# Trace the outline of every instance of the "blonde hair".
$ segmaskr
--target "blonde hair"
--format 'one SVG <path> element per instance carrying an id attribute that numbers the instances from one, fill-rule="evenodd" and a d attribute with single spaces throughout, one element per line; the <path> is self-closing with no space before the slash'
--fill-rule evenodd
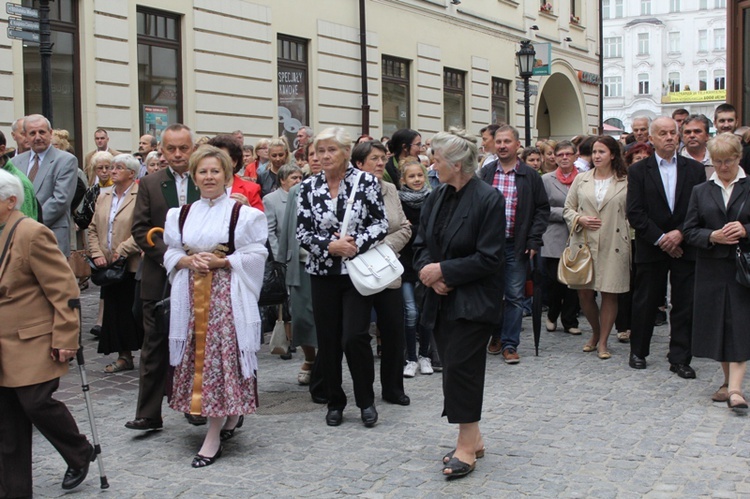
<path id="1" fill-rule="evenodd" d="M 223 150 L 210 145 L 202 145 L 190 156 L 188 169 L 190 176 L 195 183 L 195 175 L 200 162 L 208 158 L 214 158 L 218 159 L 223 169 L 225 178 L 224 183 L 225 187 L 230 182 L 233 176 L 233 162 L 227 153 Z"/>
<path id="2" fill-rule="evenodd" d="M 739 137 L 733 134 L 727 133 L 722 133 L 713 138 L 708 141 L 707 148 L 712 160 L 724 160 L 732 158 L 740 158 L 742 155 L 742 145 Z"/>

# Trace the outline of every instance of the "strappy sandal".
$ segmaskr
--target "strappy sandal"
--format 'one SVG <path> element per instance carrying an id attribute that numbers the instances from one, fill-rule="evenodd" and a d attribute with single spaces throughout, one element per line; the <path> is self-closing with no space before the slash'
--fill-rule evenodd
<path id="1" fill-rule="evenodd" d="M 453 450 L 449 452 L 443 457 L 442 461 L 445 465 L 446 464 L 452 459 L 455 453 L 456 449 L 454 448 Z M 484 446 L 483 448 L 476 451 L 475 456 L 476 459 L 483 458 L 485 454 L 486 449 Z"/>
<path id="2" fill-rule="evenodd" d="M 476 461 L 470 464 L 461 461 L 454 457 L 449 460 L 444 467 L 442 472 L 446 479 L 450 479 L 461 478 L 469 474 L 474 471 L 476 465 Z M 451 471 L 448 473 L 445 471 Z"/>
<path id="3" fill-rule="evenodd" d="M 220 446 L 219 449 L 213 457 L 202 456 L 201 454 L 196 454 L 191 464 L 192 468 L 200 468 L 212 465 L 214 462 L 220 458 L 223 450 L 223 446 Z"/>
<path id="4" fill-rule="evenodd" d="M 727 404 L 729 408 L 734 410 L 737 409 L 747 409 L 748 405 L 743 394 L 740 391 L 734 390 L 728 392 Z M 731 399 L 732 395 L 736 395 L 742 398 L 742 402 L 737 403 L 732 405 Z"/>
<path id="5" fill-rule="evenodd" d="M 232 438 L 233 438 L 235 431 L 243 426 L 244 422 L 244 415 L 240 415 L 237 423 L 234 428 L 230 429 L 222 429 L 220 432 L 220 441 L 224 442 Z"/>
<path id="6" fill-rule="evenodd" d="M 124 356 L 120 356 L 116 361 L 104 367 L 104 373 L 115 373 L 134 369 L 134 365 L 132 357 L 130 358 Z M 124 361 L 121 364 L 120 361 Z"/>

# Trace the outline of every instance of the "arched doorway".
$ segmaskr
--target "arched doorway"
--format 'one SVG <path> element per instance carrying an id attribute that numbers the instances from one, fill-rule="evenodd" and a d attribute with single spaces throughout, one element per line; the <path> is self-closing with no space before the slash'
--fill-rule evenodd
<path id="1" fill-rule="evenodd" d="M 550 138 L 556 140 L 569 139 L 576 135 L 586 133 L 587 129 L 581 109 L 582 105 L 575 87 L 571 81 L 565 74 L 558 72 L 551 75 L 545 82 L 539 96 L 536 118 L 537 138 Z"/>

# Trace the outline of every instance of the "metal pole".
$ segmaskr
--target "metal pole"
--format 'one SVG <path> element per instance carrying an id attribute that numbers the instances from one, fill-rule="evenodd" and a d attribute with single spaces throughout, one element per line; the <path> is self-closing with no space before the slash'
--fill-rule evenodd
<path id="1" fill-rule="evenodd" d="M 530 147 L 531 143 L 531 136 L 530 113 L 530 91 L 529 76 L 523 76 L 524 84 L 524 97 L 525 131 L 525 147 Z"/>
<path id="2" fill-rule="evenodd" d="M 53 121 L 53 111 L 51 87 L 51 59 L 52 51 L 51 34 L 49 18 L 50 9 L 49 4 L 50 0 L 40 0 L 39 11 L 40 37 L 41 75 L 42 113 L 52 125 Z"/>
<path id="3" fill-rule="evenodd" d="M 360 0 L 359 4 L 360 22 L 360 41 L 361 63 L 362 113 L 362 135 L 369 135 L 370 121 L 370 111 L 368 86 L 367 57 L 366 19 L 365 4 L 365 0 Z"/>
<path id="4" fill-rule="evenodd" d="M 603 126 L 603 106 L 604 102 L 603 95 L 603 25 L 602 0 L 599 0 L 599 28 L 598 26 L 599 34 L 599 73 L 600 77 L 599 92 L 599 121 L 598 125 L 599 135 L 604 135 Z"/>

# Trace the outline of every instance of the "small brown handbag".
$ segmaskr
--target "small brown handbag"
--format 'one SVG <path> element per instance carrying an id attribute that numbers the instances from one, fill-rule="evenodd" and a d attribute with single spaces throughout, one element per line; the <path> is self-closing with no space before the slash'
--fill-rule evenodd
<path id="1" fill-rule="evenodd" d="M 582 227 L 584 238 L 584 242 L 571 245 L 571 237 L 579 223 L 577 216 L 569 235 L 567 242 L 560 259 L 558 267 L 558 281 L 569 286 L 583 286 L 589 284 L 593 279 L 593 261 L 588 243 L 586 229 Z"/>
<path id="2" fill-rule="evenodd" d="M 76 251 L 71 251 L 70 255 L 68 258 L 68 263 L 72 270 L 76 278 L 83 278 L 90 277 L 91 273 L 91 268 L 87 260 L 86 250 L 78 250 Z"/>

